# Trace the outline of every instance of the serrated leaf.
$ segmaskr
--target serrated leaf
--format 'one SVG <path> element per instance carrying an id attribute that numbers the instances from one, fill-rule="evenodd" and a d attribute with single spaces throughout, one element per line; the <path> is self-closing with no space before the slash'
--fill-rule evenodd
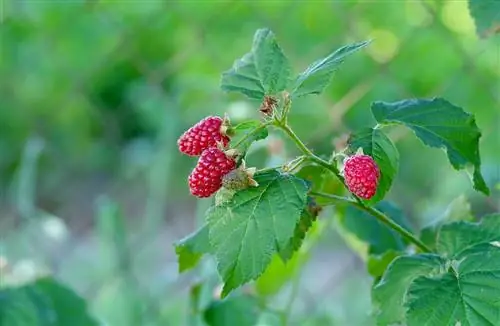
<path id="1" fill-rule="evenodd" d="M 500 33 L 500 0 L 469 0 L 469 7 L 470 13 L 473 18 L 475 22 L 477 34 L 482 37 L 487 37 L 491 35 L 496 33 Z"/>
<path id="2" fill-rule="evenodd" d="M 479 223 L 473 223 L 461 221 L 443 225 L 438 233 L 436 248 L 438 252 L 446 257 L 459 257 L 472 252 L 480 248 L 484 252 L 484 246 L 488 247 L 491 246 L 491 242 L 500 241 L 500 214 L 485 216 Z M 484 245 L 481 247 L 475 247 L 479 245 Z"/>
<path id="3" fill-rule="evenodd" d="M 406 242 L 393 230 L 389 228 L 367 213 L 353 206 L 348 206 L 345 211 L 345 214 L 339 216 L 339 223 L 345 231 L 354 235 L 360 240 L 368 244 L 368 250 L 370 254 L 382 254 L 388 250 L 403 251 L 406 247 Z M 389 202 L 381 201 L 375 207 L 390 217 L 403 227 L 410 229 L 406 218 L 401 210 Z"/>
<path id="4" fill-rule="evenodd" d="M 249 295 L 239 295 L 230 297 L 222 301 L 216 301 L 211 304 L 204 313 L 204 319 L 209 326 L 255 326 L 258 320 L 261 310 L 257 298 Z"/>
<path id="5" fill-rule="evenodd" d="M 370 275 L 376 278 L 381 277 L 389 265 L 394 259 L 403 254 L 394 250 L 389 250 L 384 253 L 377 255 L 369 255 L 367 263 L 367 269 Z"/>
<path id="6" fill-rule="evenodd" d="M 288 83 L 291 70 L 290 64 L 276 41 L 274 34 L 268 29 L 258 29 L 255 34 L 251 51 L 235 62 L 230 70 L 222 73 L 221 88 L 226 91 L 237 91 L 242 93 L 252 99 L 262 100 L 265 95 L 272 95 L 285 89 Z"/>
<path id="7" fill-rule="evenodd" d="M 379 129 L 366 128 L 357 133 L 352 134 L 348 142 L 350 151 L 355 153 L 358 148 L 363 148 L 363 153 L 372 157 L 379 167 L 381 175 L 376 194 L 367 202 L 375 203 L 383 199 L 385 195 L 389 190 L 392 184 L 393 179 L 397 173 L 399 165 L 399 153 L 393 142 Z"/>
<path id="8" fill-rule="evenodd" d="M 425 144 L 431 147 L 442 148 L 446 149 L 447 155 L 450 162 L 455 169 L 462 169 L 469 165 L 474 166 L 473 180 L 475 189 L 489 195 L 489 190 L 481 174 L 480 168 L 481 164 L 479 152 L 479 139 L 481 135 L 480 131 L 476 124 L 474 116 L 464 111 L 460 108 L 441 98 L 432 99 L 412 99 L 389 103 L 379 101 L 372 103 L 371 110 L 378 123 L 401 123 L 412 129 L 416 135 Z"/>
<path id="9" fill-rule="evenodd" d="M 225 282 L 222 295 L 226 296 L 231 290 L 261 275 L 270 262 L 273 255 L 285 248 L 292 236 L 306 204 L 306 199 L 308 188 L 306 182 L 292 175 L 280 174 L 276 170 L 254 176 L 259 186 L 246 189 L 237 193 L 229 202 L 220 206 L 212 207 L 207 214 L 207 221 L 209 225 L 209 238 L 212 249 L 217 259 L 219 272 Z"/>
<path id="10" fill-rule="evenodd" d="M 279 255 L 274 255 L 269 265 L 261 276 L 255 281 L 255 289 L 260 296 L 270 296 L 279 292 L 282 288 L 295 274 L 300 264 L 298 263 L 303 259 L 298 255 L 294 255 L 285 263 Z"/>
<path id="11" fill-rule="evenodd" d="M 73 291 L 56 281 L 50 277 L 45 277 L 19 287 L 2 289 L 0 292 L 0 313 L 2 324 L 13 326 L 36 325 L 64 326 L 68 325 L 83 326 L 89 326 L 98 325 L 98 323 L 89 313 L 85 301 Z"/>
<path id="12" fill-rule="evenodd" d="M 320 94 L 330 82 L 334 73 L 344 61 L 349 56 L 366 46 L 371 42 L 369 41 L 366 41 L 344 46 L 338 49 L 324 58 L 318 60 L 313 63 L 303 72 L 296 78 L 293 88 L 292 95 L 294 97 L 298 97 L 310 94 Z"/>
<path id="13" fill-rule="evenodd" d="M 406 303 L 408 309 L 406 318 L 409 326 L 418 326 L 422 325 L 435 326 L 447 325 L 478 326 L 500 325 L 500 248 L 493 252 L 481 252 L 470 255 L 459 261 L 455 261 L 451 268 L 444 274 L 432 277 L 424 276 L 415 279 L 409 287 Z"/>
<path id="14" fill-rule="evenodd" d="M 436 274 L 441 272 L 445 266 L 445 260 L 438 255 L 430 254 L 420 254 L 418 255 L 397 257 L 389 266 L 385 272 L 382 278 L 372 290 L 372 298 L 378 325 L 388 325 L 404 321 L 406 309 L 404 305 L 405 296 L 408 288 L 412 281 L 419 276 Z"/>
<path id="15" fill-rule="evenodd" d="M 175 244 L 175 251 L 178 257 L 179 273 L 181 273 L 194 267 L 195 267 L 203 255 L 210 252 L 210 248 L 208 227 L 206 224 L 200 228 Z"/>
<path id="16" fill-rule="evenodd" d="M 250 120 L 241 123 L 232 128 L 234 135 L 232 136 L 230 145 L 237 149 L 243 153 L 246 152 L 253 142 L 267 138 L 268 134 L 267 128 L 263 127 L 262 121 L 254 120 Z"/>

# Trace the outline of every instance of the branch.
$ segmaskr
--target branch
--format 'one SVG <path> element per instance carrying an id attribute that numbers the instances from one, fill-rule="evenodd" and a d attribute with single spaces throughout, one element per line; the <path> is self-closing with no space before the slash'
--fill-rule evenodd
<path id="1" fill-rule="evenodd" d="M 377 209 L 373 207 L 368 206 L 361 202 L 359 199 L 355 200 L 349 198 L 325 193 L 317 192 L 311 192 L 310 194 L 314 196 L 330 199 L 334 201 L 347 203 L 356 207 L 368 213 L 373 216 L 378 220 L 389 227 L 397 232 L 405 239 L 414 244 L 424 252 L 431 252 L 433 251 L 423 243 L 410 232 L 395 222 L 389 217 L 382 212 Z"/>

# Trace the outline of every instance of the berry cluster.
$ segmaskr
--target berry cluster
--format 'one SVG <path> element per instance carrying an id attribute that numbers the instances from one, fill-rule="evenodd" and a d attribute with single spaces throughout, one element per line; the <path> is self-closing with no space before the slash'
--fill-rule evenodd
<path id="1" fill-rule="evenodd" d="M 343 169 L 345 181 L 349 191 L 361 198 L 366 199 L 370 199 L 375 195 L 380 177 L 380 171 L 375 161 L 369 155 L 358 154 L 348 158 L 344 163 L 344 167 Z"/>
<path id="2" fill-rule="evenodd" d="M 188 177 L 189 188 L 192 195 L 202 198 L 211 196 L 221 188 L 223 177 L 236 168 L 236 161 L 223 150 L 231 140 L 226 133 L 228 127 L 226 119 L 214 116 L 210 116 L 202 120 L 189 129 L 179 138 L 177 142 L 179 150 L 183 153 L 190 156 L 200 156 L 197 165 Z"/>

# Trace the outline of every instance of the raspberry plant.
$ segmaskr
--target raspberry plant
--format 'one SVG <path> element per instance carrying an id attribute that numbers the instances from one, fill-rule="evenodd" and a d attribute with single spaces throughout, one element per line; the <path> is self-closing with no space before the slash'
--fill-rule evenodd
<path id="1" fill-rule="evenodd" d="M 489 191 L 480 169 L 479 141 L 481 134 L 473 116 L 443 98 L 398 100 L 393 102 L 376 101 L 371 104 L 371 112 L 377 124 L 372 127 L 353 132 L 343 150 L 333 152 L 328 158 L 317 155 L 301 141 L 288 121 L 294 99 L 320 94 L 331 81 L 336 70 L 351 55 L 369 45 L 369 41 L 347 45 L 314 62 L 297 76 L 293 76 L 290 64 L 270 29 L 259 29 L 255 34 L 250 52 L 234 62 L 233 67 L 222 74 L 221 88 L 225 91 L 240 93 L 261 103 L 255 109 L 263 119 L 247 121 L 221 131 L 222 119 L 205 129 L 199 125 L 207 124 L 206 118 L 179 139 L 179 148 L 197 148 L 187 151 L 189 155 L 202 155 L 189 180 L 192 193 L 204 197 L 217 192 L 215 204 L 207 210 L 205 225 L 175 245 L 181 272 L 194 267 L 205 254 L 214 256 L 222 282 L 221 301 L 214 302 L 205 312 L 205 320 L 212 325 L 225 325 L 221 316 L 232 316 L 234 324 L 254 325 L 256 321 L 254 312 L 266 310 L 266 303 L 255 299 L 254 292 L 265 296 L 278 290 L 287 280 L 286 273 L 276 278 L 271 277 L 282 266 L 293 268 L 301 258 L 301 249 L 321 231 L 317 219 L 322 207 L 334 205 L 337 212 L 338 226 L 352 233 L 368 247 L 367 268 L 375 280 L 372 293 L 373 311 L 379 325 L 402 324 L 411 325 L 500 325 L 500 215 L 483 216 L 480 222 L 446 220 L 417 232 L 406 223 L 402 213 L 395 205 L 384 200 L 398 171 L 399 152 L 385 131 L 392 125 L 406 126 L 427 146 L 444 149 L 453 169 L 472 171 L 472 184 L 476 190 L 488 196 Z M 244 164 L 247 151 L 253 143 L 266 138 L 271 130 L 280 132 L 295 144 L 301 156 L 280 167 L 247 169 Z M 243 294 L 235 290 L 253 281 L 255 286 Z M 287 310 L 282 312 L 282 323 L 287 325 Z M 265 285 L 272 283 L 270 293 Z"/>

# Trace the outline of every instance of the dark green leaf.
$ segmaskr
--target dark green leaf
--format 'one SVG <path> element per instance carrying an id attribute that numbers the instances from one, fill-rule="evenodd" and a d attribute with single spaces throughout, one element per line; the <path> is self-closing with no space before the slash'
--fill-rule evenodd
<path id="1" fill-rule="evenodd" d="M 494 247 L 490 242 L 500 241 L 500 214 L 485 216 L 479 223 L 473 223 L 461 221 L 443 225 L 438 234 L 436 249 L 441 254 L 447 257 L 456 257 L 463 256 L 480 248 L 483 252 L 484 246 L 489 247 L 489 246 Z M 483 245 L 482 247 L 475 247 L 479 245 Z"/>
<path id="2" fill-rule="evenodd" d="M 19 287 L 0 290 L 0 316 L 2 321 L 2 325 L 17 326 L 24 326 L 28 325 L 39 326 L 65 326 L 69 325 L 80 326 L 89 326 L 98 325 L 98 322 L 88 313 L 85 301 L 74 292 L 48 276 Z"/>
<path id="3" fill-rule="evenodd" d="M 440 273 L 443 269 L 445 265 L 445 260 L 438 256 L 433 254 L 420 254 L 418 255 L 397 257 L 389 266 L 385 272 L 382 278 L 373 289 L 372 294 L 372 298 L 378 325 L 389 325 L 404 321 L 406 308 L 405 309 L 404 302 L 407 290 L 412 281 L 416 278 L 423 275 L 431 275 Z"/>
<path id="4" fill-rule="evenodd" d="M 392 250 L 389 250 L 384 253 L 380 255 L 369 255 L 367 263 L 367 267 L 369 274 L 376 278 L 381 277 L 387 268 L 390 263 L 397 257 L 403 253 Z"/>
<path id="5" fill-rule="evenodd" d="M 405 241 L 393 230 L 389 228 L 367 213 L 353 206 L 346 207 L 345 213 L 339 217 L 341 226 L 348 232 L 354 235 L 360 240 L 369 244 L 369 254 L 382 254 L 388 250 L 403 251 L 406 247 Z M 391 203 L 383 201 L 374 206 L 386 214 L 402 226 L 409 229 L 408 223 L 402 211 Z"/>
<path id="6" fill-rule="evenodd" d="M 259 186 L 246 189 L 236 193 L 230 201 L 220 206 L 212 207 L 207 214 L 207 221 L 209 225 L 209 240 L 218 262 L 218 270 L 225 283 L 222 295 L 226 296 L 231 290 L 261 275 L 270 262 L 273 255 L 286 247 L 294 234 L 295 227 L 299 220 L 306 204 L 306 197 L 308 189 L 306 182 L 291 175 L 281 174 L 275 171 L 254 176 Z"/>
<path id="7" fill-rule="evenodd" d="M 479 152 L 479 139 L 481 135 L 480 131 L 476 124 L 474 116 L 464 111 L 460 108 L 441 98 L 429 99 L 413 99 L 390 103 L 386 102 L 373 102 L 372 107 L 372 112 L 376 120 L 381 124 L 394 123 L 401 123 L 411 128 L 420 139 L 428 146 L 446 149 L 449 161 L 455 169 L 462 169 L 469 165 L 474 166 L 473 180 L 475 189 L 489 195 L 489 190 L 481 174 L 480 169 L 481 164 Z"/>
<path id="8" fill-rule="evenodd" d="M 239 295 L 230 297 L 222 301 L 213 302 L 207 309 L 204 314 L 205 321 L 210 326 L 256 326 L 261 310 L 258 304 L 258 300 L 252 296 L 246 295 Z"/>
<path id="9" fill-rule="evenodd" d="M 234 134 L 231 139 L 231 146 L 237 149 L 243 153 L 246 152 L 253 142 L 267 138 L 268 134 L 267 128 L 263 127 L 262 122 L 255 120 L 250 120 L 241 123 L 235 126 L 232 130 Z"/>
<path id="10" fill-rule="evenodd" d="M 291 68 L 288 60 L 279 46 L 272 31 L 266 28 L 257 30 L 254 36 L 252 48 L 252 52 L 254 55 L 256 69 L 266 93 L 266 95 L 271 95 L 284 90 L 287 86 L 290 78 Z"/>
<path id="11" fill-rule="evenodd" d="M 202 255 L 210 252 L 210 246 L 208 234 L 208 227 L 209 226 L 205 225 L 199 229 L 186 237 L 175 244 L 175 250 L 178 257 L 179 273 L 183 272 L 192 268 L 196 266 Z"/>
<path id="12" fill-rule="evenodd" d="M 293 89 L 292 96 L 297 97 L 303 96 L 309 94 L 320 94 L 330 82 L 335 72 L 347 57 L 364 47 L 368 45 L 371 41 L 365 41 L 345 46 L 338 49 L 324 58 L 318 60 L 313 63 L 303 72 L 296 78 Z"/>
<path id="13" fill-rule="evenodd" d="M 291 70 L 290 64 L 276 41 L 274 34 L 268 29 L 259 29 L 255 33 L 251 52 L 246 54 L 240 59 L 236 61 L 230 70 L 222 74 L 221 88 L 226 91 L 238 91 L 253 99 L 262 100 L 265 95 L 272 95 L 285 89 L 288 83 Z"/>
<path id="14" fill-rule="evenodd" d="M 409 287 L 406 303 L 408 309 L 406 318 L 409 326 L 418 326 L 422 325 L 435 326 L 447 325 L 452 326 L 459 325 L 482 326 L 500 325 L 500 248 L 492 252 L 480 252 L 470 255 L 459 261 L 454 261 L 446 273 L 436 276 L 423 276 L 415 279 Z"/>
<path id="15" fill-rule="evenodd" d="M 383 199 L 385 195 L 391 187 L 393 179 L 397 173 L 399 164 L 399 154 L 397 149 L 391 140 L 379 129 L 375 129 L 367 128 L 351 136 L 348 143 L 350 151 L 355 153 L 358 148 L 363 148 L 363 153 L 372 157 L 376 161 L 381 173 L 379 184 L 375 196 L 368 202 L 375 203 Z"/>
<path id="16" fill-rule="evenodd" d="M 227 91 L 236 91 L 241 93 L 252 99 L 260 100 L 264 98 L 265 90 L 255 66 L 254 55 L 251 53 L 247 53 L 242 58 L 235 61 L 232 68 L 222 74 L 221 85 L 222 90 Z"/>
<path id="17" fill-rule="evenodd" d="M 469 0 L 469 8 L 471 15 L 474 19 L 476 26 L 476 30 L 478 35 L 482 37 L 486 37 L 496 33 L 500 33 L 500 0 Z"/>

